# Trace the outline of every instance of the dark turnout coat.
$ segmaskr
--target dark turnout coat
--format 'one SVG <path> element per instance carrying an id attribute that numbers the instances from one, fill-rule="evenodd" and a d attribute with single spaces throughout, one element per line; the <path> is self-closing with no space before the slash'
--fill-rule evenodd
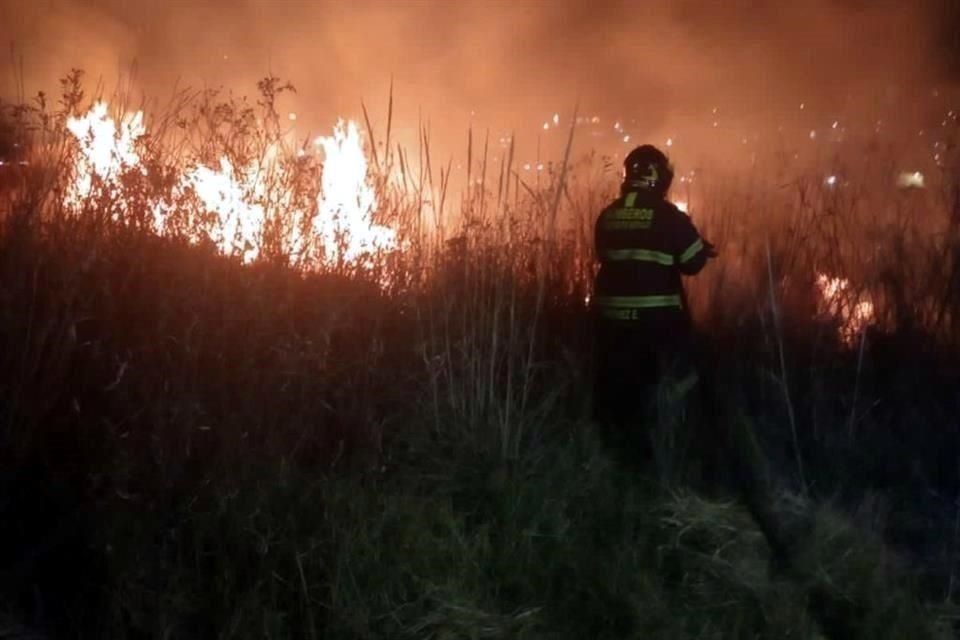
<path id="1" fill-rule="evenodd" d="M 650 460 L 653 454 L 646 430 L 641 428 L 649 391 L 665 376 L 684 376 L 690 364 L 689 344 L 691 327 L 681 276 L 696 274 L 703 268 L 711 253 L 709 244 L 703 240 L 688 216 L 671 203 L 649 191 L 633 190 L 625 186 L 621 197 L 609 204 L 597 218 L 595 230 L 595 251 L 601 266 L 596 278 L 592 303 L 597 329 L 597 355 L 594 400 L 595 418 L 608 436 L 636 462 Z M 625 436 L 629 443 L 619 442 Z"/>
<path id="2" fill-rule="evenodd" d="M 688 216 L 667 200 L 645 191 L 625 188 L 622 196 L 608 205 L 597 218 L 595 228 L 595 249 L 600 268 L 595 281 L 593 307 L 601 324 L 645 326 L 660 333 L 689 324 L 681 275 L 695 275 L 703 268 L 708 258 L 707 247 Z"/>

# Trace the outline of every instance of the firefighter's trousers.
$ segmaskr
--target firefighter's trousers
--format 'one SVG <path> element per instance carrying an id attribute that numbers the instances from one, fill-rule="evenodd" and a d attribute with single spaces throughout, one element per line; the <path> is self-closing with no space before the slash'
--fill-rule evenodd
<path id="1" fill-rule="evenodd" d="M 600 324 L 596 329 L 596 346 L 594 400 L 594 417 L 603 439 L 616 458 L 631 471 L 654 472 L 664 481 L 686 481 L 691 461 L 699 471 L 695 475 L 709 483 L 718 452 L 718 441 L 713 422 L 713 398 L 711 377 L 702 364 L 688 332 L 648 332 L 639 327 Z"/>

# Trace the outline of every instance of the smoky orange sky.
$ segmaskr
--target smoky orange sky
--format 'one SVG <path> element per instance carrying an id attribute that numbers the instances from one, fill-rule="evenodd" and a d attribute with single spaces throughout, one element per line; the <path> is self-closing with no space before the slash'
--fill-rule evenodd
<path id="1" fill-rule="evenodd" d="M 176 87 L 222 86 L 253 95 L 257 80 L 270 73 L 292 82 L 298 90 L 283 106 L 296 114 L 304 133 L 328 131 L 337 116 L 358 117 L 362 98 L 382 127 L 391 78 L 395 86 L 396 128 L 412 137 L 420 111 L 452 153 L 465 148 L 466 128 L 490 129 L 493 141 L 513 130 L 529 149 L 540 137 L 547 156 L 560 147 L 573 106 L 579 102 L 581 114 L 600 118 L 599 130 L 576 138 L 578 152 L 593 146 L 626 150 L 636 142 L 674 140 L 673 153 L 690 157 L 707 149 L 725 150 L 750 135 L 759 137 L 784 124 L 815 128 L 838 117 L 871 119 L 884 103 L 928 94 L 932 88 L 952 83 L 957 47 L 949 42 L 948 1 L 917 3 L 858 0 L 804 0 L 800 2 L 750 0 L 649 2 L 533 0 L 358 0 L 354 1 L 246 0 L 0 0 L 0 38 L 9 45 L 10 61 L 0 83 L 0 96 L 56 88 L 56 80 L 72 67 L 86 69 L 90 83 L 101 77 L 108 88 L 119 82 L 160 101 Z M 557 112 L 561 126 L 543 128 Z"/>

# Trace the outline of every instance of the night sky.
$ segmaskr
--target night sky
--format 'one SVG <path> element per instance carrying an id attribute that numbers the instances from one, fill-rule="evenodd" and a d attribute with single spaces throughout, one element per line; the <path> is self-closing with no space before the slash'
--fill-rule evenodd
<path id="1" fill-rule="evenodd" d="M 337 116 L 357 117 L 362 98 L 382 117 L 391 78 L 395 84 L 399 133 L 413 136 L 419 111 L 429 117 L 435 132 L 460 144 L 467 125 L 534 138 L 554 112 L 566 117 L 577 102 L 584 114 L 601 116 L 604 122 L 629 119 L 634 139 L 675 136 L 680 154 L 699 126 L 709 126 L 717 108 L 721 126 L 742 131 L 768 131 L 805 104 L 804 117 L 828 119 L 837 114 L 873 119 L 878 103 L 924 95 L 959 78 L 958 3 L 949 0 L 915 3 L 855 0 L 814 0 L 796 3 L 752 0 L 653 3 L 604 1 L 488 0 L 380 0 L 321 2 L 294 0 L 212 0 L 135 2 L 131 0 L 0 0 L 0 22 L 13 59 L 22 61 L 26 94 L 51 85 L 71 67 L 81 67 L 110 87 L 119 82 L 160 101 L 176 88 L 222 85 L 248 95 L 269 72 L 294 82 L 299 94 L 283 106 L 297 113 L 304 128 L 327 129 Z M 15 64 L 0 76 L 0 96 L 19 92 Z"/>

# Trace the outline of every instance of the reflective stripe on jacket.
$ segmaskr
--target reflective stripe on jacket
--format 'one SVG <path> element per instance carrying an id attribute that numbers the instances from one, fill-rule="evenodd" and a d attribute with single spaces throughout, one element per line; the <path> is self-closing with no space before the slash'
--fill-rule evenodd
<path id="1" fill-rule="evenodd" d="M 594 304 L 601 318 L 619 320 L 639 320 L 648 309 L 681 310 L 685 307 L 681 274 L 693 275 L 702 269 L 707 259 L 704 242 L 688 216 L 669 202 L 650 193 L 632 191 L 625 193 L 602 211 L 595 224 L 595 250 L 601 265 L 595 283 Z"/>

